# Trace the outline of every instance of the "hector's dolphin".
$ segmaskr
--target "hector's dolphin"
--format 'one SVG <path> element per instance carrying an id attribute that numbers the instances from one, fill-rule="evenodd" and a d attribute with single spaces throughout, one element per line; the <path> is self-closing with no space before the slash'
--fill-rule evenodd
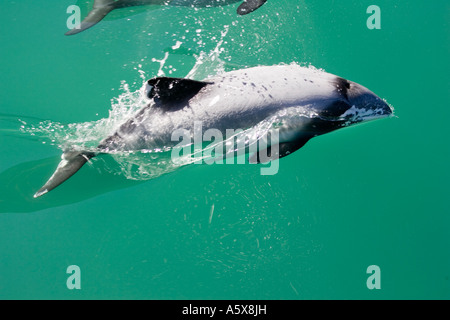
<path id="1" fill-rule="evenodd" d="M 93 8 L 82 22 L 79 28 L 75 28 L 67 32 L 66 35 L 73 35 L 81 32 L 93 26 L 99 22 L 110 12 L 115 9 L 137 6 L 152 5 L 188 6 L 189 7 L 212 7 L 228 5 L 236 2 L 243 1 L 241 5 L 238 7 L 237 12 L 240 15 L 244 15 L 254 11 L 264 4 L 268 0 L 95 0 Z"/>
<path id="2" fill-rule="evenodd" d="M 55 172 L 45 185 L 34 196 L 38 197 L 55 188 L 75 173 L 88 161 L 98 153 L 128 152 L 158 148 L 173 147 L 172 133 L 182 129 L 191 131 L 200 120 L 206 129 L 216 129 L 223 133 L 228 129 L 242 129 L 255 128 L 268 121 L 278 128 L 279 136 L 277 157 L 281 158 L 299 149 L 311 138 L 360 122 L 389 116 L 393 113 L 390 106 L 366 88 L 356 83 L 316 69 L 293 65 L 263 66 L 233 71 L 201 81 L 177 78 L 159 77 L 148 80 L 147 93 L 150 103 L 124 122 L 113 134 L 102 140 L 94 152 L 68 150 L 63 154 L 62 159 Z"/>

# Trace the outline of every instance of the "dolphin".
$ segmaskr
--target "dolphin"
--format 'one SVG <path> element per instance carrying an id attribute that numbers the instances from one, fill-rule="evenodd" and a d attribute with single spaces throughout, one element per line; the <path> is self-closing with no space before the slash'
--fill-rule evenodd
<path id="1" fill-rule="evenodd" d="M 95 0 L 92 9 L 81 23 L 79 27 L 72 29 L 65 33 L 65 35 L 73 35 L 81 32 L 93 26 L 99 22 L 109 13 L 113 10 L 123 8 L 136 6 L 153 5 L 187 6 L 190 7 L 211 7 L 228 5 L 236 2 L 243 1 L 236 11 L 240 15 L 245 15 L 254 11 L 264 4 L 268 0 Z"/>
<path id="2" fill-rule="evenodd" d="M 95 152 L 87 151 L 66 150 L 55 172 L 43 187 L 37 191 L 34 197 L 39 197 L 58 186 L 70 177 L 92 158 L 101 153 L 128 152 L 158 148 L 173 147 L 172 133 L 178 129 L 192 130 L 200 120 L 206 129 L 214 128 L 224 133 L 229 129 L 243 129 L 254 128 L 264 122 L 276 123 L 279 132 L 277 158 L 285 157 L 299 149 L 312 138 L 335 130 L 366 121 L 390 116 L 393 112 L 392 108 L 383 100 L 363 86 L 335 75 L 316 69 L 292 65 L 261 66 L 228 72 L 200 81 L 182 78 L 158 77 L 148 80 L 146 84 L 146 94 L 150 102 L 119 126 L 117 130 L 100 142 Z"/>

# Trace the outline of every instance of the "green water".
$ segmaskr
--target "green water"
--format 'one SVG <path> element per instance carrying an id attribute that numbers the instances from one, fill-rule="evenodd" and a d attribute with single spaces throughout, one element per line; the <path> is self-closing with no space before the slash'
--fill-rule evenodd
<path id="1" fill-rule="evenodd" d="M 249 16 L 236 16 L 237 5 L 197 10 L 177 7 L 152 7 L 118 10 L 91 30 L 66 38 L 67 7 L 76 1 L 0 1 L 0 99 L 0 299 L 121 299 L 387 299 L 450 298 L 449 140 L 449 29 L 450 7 L 448 1 L 317 1 L 271 0 Z M 262 177 L 259 165 L 192 165 L 149 181 L 134 181 L 87 166 L 56 190 L 36 200 L 32 197 L 54 170 L 61 156 L 58 147 L 17 131 L 17 118 L 57 121 L 61 123 L 80 123 L 108 117 L 111 101 L 122 93 L 122 80 L 134 91 L 141 87 L 140 69 L 147 79 L 163 73 L 168 76 L 184 77 L 198 64 L 197 77 L 248 67 L 293 62 L 311 65 L 365 85 L 394 106 L 397 118 L 383 119 L 317 137 L 294 154 L 280 160 L 279 174 Z M 381 30 L 368 30 L 366 8 L 374 3 L 381 8 Z M 81 272 L 81 290 L 69 290 L 66 284 L 69 265 L 79 265 Z M 366 284 L 370 264 L 380 266 L 381 289 L 369 290 Z"/>

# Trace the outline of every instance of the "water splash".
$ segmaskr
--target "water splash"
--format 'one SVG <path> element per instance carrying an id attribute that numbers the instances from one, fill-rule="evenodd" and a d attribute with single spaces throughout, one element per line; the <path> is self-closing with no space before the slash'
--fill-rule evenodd
<path id="1" fill-rule="evenodd" d="M 208 54 L 203 51 L 197 56 L 195 56 L 196 62 L 194 66 L 191 70 L 187 75 L 186 78 L 193 79 L 202 79 L 210 77 L 214 75 L 220 74 L 224 72 L 225 68 L 225 62 L 219 57 L 224 50 L 222 45 L 227 34 L 229 30 L 229 26 L 225 25 L 218 42 L 215 48 Z"/>
<path id="2" fill-rule="evenodd" d="M 64 152 L 70 150 L 98 152 L 98 146 L 101 140 L 111 135 L 126 121 L 134 116 L 139 110 L 148 105 L 149 101 L 146 95 L 146 82 L 148 77 L 140 64 L 134 68 L 138 73 L 141 81 L 140 89 L 131 92 L 130 86 L 126 81 L 122 81 L 119 89 L 121 92 L 118 97 L 111 99 L 111 106 L 108 117 L 94 121 L 79 123 L 72 123 L 66 124 L 55 121 L 34 119 L 19 118 L 21 132 L 45 144 L 50 144 L 56 146 Z M 109 151 L 106 155 L 102 154 L 91 160 L 100 171 L 105 171 L 109 173 L 124 175 L 127 179 L 140 180 L 151 179 L 193 162 L 189 155 L 176 162 L 171 161 L 171 148 L 156 148 L 130 152 Z M 224 62 L 220 59 L 220 55 L 223 51 L 221 47 L 229 28 L 225 26 L 215 48 L 209 53 L 201 51 L 199 55 L 195 55 L 195 63 L 185 78 L 194 78 L 201 79 L 224 72 Z M 160 65 L 156 76 L 165 76 L 165 65 L 169 57 L 169 52 L 166 52 L 162 59 L 151 59 Z M 181 47 L 183 43 L 179 40 L 172 49 L 175 50 Z"/>
<path id="3" fill-rule="evenodd" d="M 49 143 L 58 147 L 63 150 L 83 150 L 95 152 L 100 141 L 105 137 L 111 134 L 122 124 L 124 120 L 131 117 L 139 110 L 149 103 L 145 95 L 145 86 L 142 84 L 140 89 L 134 92 L 130 91 L 128 84 L 123 80 L 120 89 L 123 93 L 118 97 L 111 100 L 111 108 L 109 112 L 109 117 L 94 121 L 89 122 L 65 124 L 55 121 L 48 120 L 36 122 L 19 119 L 21 124 L 20 131 L 32 136 L 40 140 L 44 143 Z M 145 76 L 144 72 L 140 72 L 141 80 Z"/>

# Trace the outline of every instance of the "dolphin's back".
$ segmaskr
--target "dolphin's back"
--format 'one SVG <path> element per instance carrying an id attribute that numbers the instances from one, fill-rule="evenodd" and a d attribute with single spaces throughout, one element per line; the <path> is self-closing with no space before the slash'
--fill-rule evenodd
<path id="1" fill-rule="evenodd" d="M 312 117 L 311 112 L 320 111 L 324 106 L 323 101 L 329 100 L 334 103 L 340 99 L 334 83 L 337 77 L 319 70 L 300 67 L 295 65 L 272 67 L 258 67 L 230 72 L 200 81 L 162 77 L 149 80 L 149 97 L 152 99 L 148 106 L 139 111 L 133 118 L 128 120 L 114 133 L 100 143 L 99 149 L 121 151 L 134 151 L 144 149 L 151 149 L 159 145 L 170 147 L 178 143 L 171 140 L 172 133 L 179 128 L 192 132 L 196 123 L 201 122 L 205 130 L 212 128 L 219 130 L 225 136 L 227 129 L 247 129 L 267 119 L 276 115 L 283 117 L 286 110 L 292 108 L 298 114 L 304 113 L 306 117 Z"/>
<path id="2" fill-rule="evenodd" d="M 337 77 L 333 75 L 319 70 L 302 67 L 295 65 L 285 65 L 287 66 L 265 67 L 257 67 L 229 72 L 219 77 L 210 78 L 205 80 L 215 84 L 204 89 L 209 91 L 207 95 L 201 96 L 202 104 L 209 108 L 217 100 L 216 96 L 220 95 L 224 97 L 219 104 L 228 111 L 233 108 L 235 112 L 257 109 L 258 111 L 264 108 L 285 108 L 291 106 L 296 106 L 313 103 L 325 99 L 330 99 L 330 95 L 335 90 L 334 82 Z"/>

